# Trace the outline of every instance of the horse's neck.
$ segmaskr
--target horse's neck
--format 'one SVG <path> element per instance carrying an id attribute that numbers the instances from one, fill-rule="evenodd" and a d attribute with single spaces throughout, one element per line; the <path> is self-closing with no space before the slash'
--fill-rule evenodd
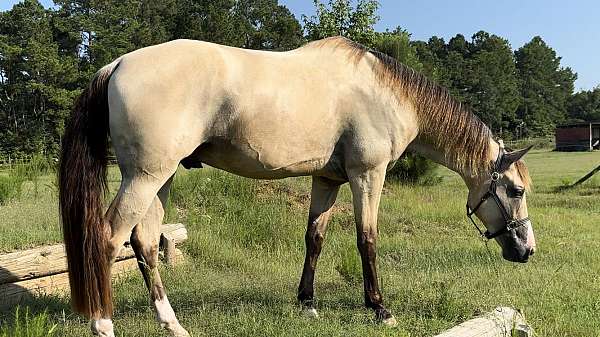
<path id="1" fill-rule="evenodd" d="M 470 168 L 452 161 L 453 156 L 446 156 L 446 149 L 442 148 L 437 148 L 421 140 L 417 137 L 409 146 L 408 149 L 421 155 L 458 173 L 465 181 L 468 185 L 473 179 L 477 178 L 475 173 L 470 170 Z M 491 138 L 489 140 L 490 144 L 489 149 L 489 156 L 488 160 L 492 161 L 496 159 L 499 151 L 499 144 Z"/>

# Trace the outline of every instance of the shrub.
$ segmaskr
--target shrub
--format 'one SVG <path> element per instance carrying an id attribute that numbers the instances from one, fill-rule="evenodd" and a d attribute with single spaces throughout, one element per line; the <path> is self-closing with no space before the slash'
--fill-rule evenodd
<path id="1" fill-rule="evenodd" d="M 4 205 L 11 200 L 19 197 L 21 193 L 23 183 L 26 179 L 23 171 L 15 169 L 10 169 L 7 175 L 0 175 L 0 205 Z"/>
<path id="2" fill-rule="evenodd" d="M 388 179 L 392 181 L 397 181 L 408 184 L 429 185 L 434 185 L 440 182 L 442 178 L 438 175 L 436 173 L 438 165 L 434 162 L 422 156 L 412 153 L 404 153 L 401 157 L 387 174 Z"/>
<path id="3" fill-rule="evenodd" d="M 38 154 L 34 154 L 29 161 L 24 164 L 19 166 L 19 169 L 23 171 L 23 175 L 25 176 L 27 180 L 32 182 L 34 186 L 34 194 L 37 198 L 39 187 L 39 178 L 47 174 L 55 171 L 55 163 L 52 159 L 42 155 Z"/>
<path id="4" fill-rule="evenodd" d="M 348 248 L 342 249 L 340 258 L 339 262 L 335 267 L 339 274 L 343 277 L 346 282 L 351 284 L 358 283 L 362 280 L 362 269 L 361 264 L 360 257 L 354 245 L 348 245 Z"/>

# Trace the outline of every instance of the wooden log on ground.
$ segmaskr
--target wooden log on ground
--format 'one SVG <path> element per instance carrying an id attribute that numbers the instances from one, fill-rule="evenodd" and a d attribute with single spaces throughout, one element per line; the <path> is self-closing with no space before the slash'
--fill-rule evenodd
<path id="1" fill-rule="evenodd" d="M 0 284 L 12 283 L 66 272 L 67 270 L 66 255 L 62 244 L 46 246 L 0 255 Z M 174 241 L 173 243 L 178 244 L 187 240 L 187 230 L 183 224 L 166 224 L 162 226 L 161 231 Z M 129 247 L 124 247 L 117 260 L 119 261 L 133 257 L 135 252 Z"/>
<path id="2" fill-rule="evenodd" d="M 0 297 L 2 300 L 0 303 L 0 308 L 8 308 L 13 307 L 17 304 L 36 296 L 51 295 L 67 295 L 69 291 L 69 280 L 67 271 L 62 273 L 56 274 L 38 278 L 30 279 L 18 282 L 0 285 Z M 129 258 L 116 262 L 113 266 L 111 271 L 113 278 L 121 277 L 134 270 L 139 270 L 136 258 Z M 173 261 L 176 263 L 183 260 L 183 254 L 181 250 L 175 248 L 173 251 Z"/>
<path id="3" fill-rule="evenodd" d="M 162 261 L 167 265 L 171 266 L 179 263 L 183 256 L 180 250 L 175 247 L 178 242 L 180 237 L 185 237 L 187 240 L 187 231 L 184 227 L 179 229 L 174 229 L 170 231 L 163 231 L 161 235 L 159 244 L 160 248 L 160 253 Z"/>
<path id="4" fill-rule="evenodd" d="M 471 319 L 440 334 L 434 337 L 514 337 L 532 337 L 533 333 L 530 327 L 526 325 L 523 315 L 518 311 L 512 308 L 504 307 L 499 307 L 492 312 L 477 318 Z"/>
<path id="5" fill-rule="evenodd" d="M 594 169 L 583 177 L 570 186 L 568 187 L 571 188 L 575 187 L 577 186 L 584 182 L 600 171 L 600 165 Z"/>

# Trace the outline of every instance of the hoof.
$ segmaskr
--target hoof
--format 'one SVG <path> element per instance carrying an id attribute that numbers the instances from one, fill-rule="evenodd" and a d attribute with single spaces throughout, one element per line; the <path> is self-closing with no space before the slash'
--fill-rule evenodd
<path id="1" fill-rule="evenodd" d="M 169 335 L 173 337 L 190 337 L 190 334 L 179 324 L 175 325 L 173 325 L 166 328 L 169 332 Z"/>
<path id="2" fill-rule="evenodd" d="M 383 308 L 375 310 L 375 320 L 379 323 L 389 327 L 395 327 L 397 326 L 397 322 L 395 318 L 387 309 Z"/>
<path id="3" fill-rule="evenodd" d="M 91 329 L 92 333 L 94 336 L 105 337 L 115 337 L 112 321 L 109 319 L 100 319 L 98 320 L 91 320 Z"/>
<path id="4" fill-rule="evenodd" d="M 393 315 L 391 315 L 391 316 L 382 320 L 381 323 L 389 327 L 396 327 L 398 323 L 397 322 L 397 321 Z"/>
<path id="5" fill-rule="evenodd" d="M 302 311 L 302 315 L 309 318 L 314 319 L 318 319 L 319 317 L 319 315 L 316 309 L 314 308 L 304 308 Z"/>

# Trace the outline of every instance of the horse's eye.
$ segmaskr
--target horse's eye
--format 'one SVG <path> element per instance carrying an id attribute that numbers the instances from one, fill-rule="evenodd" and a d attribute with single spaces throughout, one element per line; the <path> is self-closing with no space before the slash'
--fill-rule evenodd
<path id="1" fill-rule="evenodd" d="M 508 191 L 509 197 L 514 198 L 522 198 L 525 192 L 525 190 L 521 188 L 509 188 Z"/>

